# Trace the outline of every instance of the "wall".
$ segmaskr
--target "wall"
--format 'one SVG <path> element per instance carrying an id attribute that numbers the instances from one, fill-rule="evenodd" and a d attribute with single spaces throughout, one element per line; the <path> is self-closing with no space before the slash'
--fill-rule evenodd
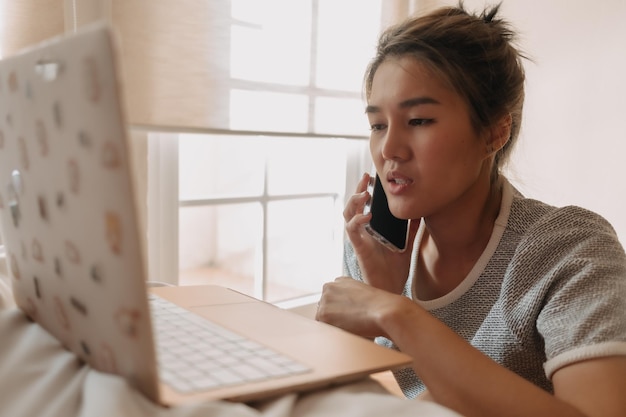
<path id="1" fill-rule="evenodd" d="M 626 113 L 626 0 L 604 0 L 593 2 L 581 0 L 504 0 L 501 9 L 502 15 L 511 21 L 520 34 L 520 45 L 534 60 L 526 63 L 527 79 L 527 94 L 524 119 L 519 145 L 513 157 L 510 176 L 513 183 L 528 196 L 557 205 L 575 204 L 595 211 L 603 215 L 614 225 L 623 244 L 626 244 L 626 131 L 624 124 Z M 483 5 L 494 2 L 465 0 L 466 7 L 471 10 L 482 10 Z M 440 3 L 457 4 L 455 0 Z"/>

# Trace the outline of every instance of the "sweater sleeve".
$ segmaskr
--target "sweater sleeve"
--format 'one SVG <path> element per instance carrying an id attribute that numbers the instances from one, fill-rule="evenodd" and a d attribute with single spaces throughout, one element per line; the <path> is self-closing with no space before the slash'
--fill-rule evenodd
<path id="1" fill-rule="evenodd" d="M 544 277 L 538 282 L 546 286 L 541 309 L 538 314 L 536 327 L 544 342 L 546 358 L 544 368 L 548 379 L 560 368 L 578 361 L 612 355 L 626 355 L 626 255 L 612 227 L 601 216 L 578 207 L 566 207 L 552 212 L 536 225 L 535 234 L 540 239 L 547 268 Z"/>
<path id="2" fill-rule="evenodd" d="M 356 255 L 356 254 L 351 244 L 347 238 L 344 243 L 343 266 L 343 271 L 344 275 L 351 277 L 359 281 L 363 281 L 362 276 Z"/>

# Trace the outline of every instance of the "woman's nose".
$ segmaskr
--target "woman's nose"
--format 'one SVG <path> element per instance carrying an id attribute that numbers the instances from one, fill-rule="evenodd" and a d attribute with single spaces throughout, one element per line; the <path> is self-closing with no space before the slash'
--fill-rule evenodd
<path id="1" fill-rule="evenodd" d="M 389 126 L 382 144 L 381 152 L 382 156 L 385 160 L 407 160 L 410 156 L 410 148 L 406 142 L 406 136 L 402 133 L 401 129 Z"/>

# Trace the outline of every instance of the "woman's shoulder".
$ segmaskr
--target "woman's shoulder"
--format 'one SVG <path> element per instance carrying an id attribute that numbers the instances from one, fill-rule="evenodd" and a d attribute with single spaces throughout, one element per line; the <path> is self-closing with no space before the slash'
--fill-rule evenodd
<path id="1" fill-rule="evenodd" d="M 607 268 L 613 270 L 612 274 L 626 276 L 626 254 L 614 228 L 603 216 L 591 210 L 573 205 L 557 207 L 538 200 L 527 198 L 515 190 L 513 194 L 508 221 L 506 227 L 504 242 L 510 249 L 510 266 L 517 271 L 531 271 L 534 277 L 544 276 L 548 271 L 565 270 L 572 268 L 588 268 L 593 265 L 597 268 Z"/>
<path id="2" fill-rule="evenodd" d="M 513 198 L 508 225 L 508 236 L 505 240 L 510 251 L 502 286 L 501 301 L 510 320 L 527 320 L 527 328 L 533 328 L 540 315 L 545 318 L 547 313 L 564 314 L 566 307 L 575 317 L 577 309 L 589 304 L 588 295 L 600 300 L 622 299 L 626 292 L 626 254 L 613 227 L 604 217 L 593 211 L 574 205 L 558 207 L 524 197 L 518 193 Z"/>
<path id="3" fill-rule="evenodd" d="M 617 234 L 610 222 L 598 213 L 585 208 L 573 205 L 560 207 L 552 206 L 535 200 L 520 198 L 513 202 L 508 226 L 511 233 L 515 237 L 516 247 L 513 261 L 520 261 L 524 260 L 526 264 L 534 264 L 536 268 L 553 266 L 557 264 L 576 262 L 619 265 L 623 273 L 626 266 L 626 254 Z"/>
<path id="4" fill-rule="evenodd" d="M 508 227 L 512 230 L 527 238 L 539 238 L 553 239 L 560 236 L 573 235 L 581 238 L 604 235 L 610 240 L 620 243 L 615 230 L 608 220 L 597 212 L 575 205 L 570 205 L 559 207 L 551 205 L 541 201 L 525 197 L 517 191 L 514 193 Z"/>

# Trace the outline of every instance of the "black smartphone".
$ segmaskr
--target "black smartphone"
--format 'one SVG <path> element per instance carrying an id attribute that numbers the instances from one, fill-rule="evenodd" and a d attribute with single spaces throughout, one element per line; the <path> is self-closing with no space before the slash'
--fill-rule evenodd
<path id="1" fill-rule="evenodd" d="M 371 197 L 364 207 L 364 214 L 371 212 L 372 216 L 370 221 L 365 227 L 368 233 L 374 237 L 379 242 L 391 250 L 397 252 L 402 252 L 406 249 L 408 241 L 409 220 L 396 218 L 389 210 L 388 201 L 378 175 L 374 176 L 376 177 L 371 178 L 367 189 Z"/>

